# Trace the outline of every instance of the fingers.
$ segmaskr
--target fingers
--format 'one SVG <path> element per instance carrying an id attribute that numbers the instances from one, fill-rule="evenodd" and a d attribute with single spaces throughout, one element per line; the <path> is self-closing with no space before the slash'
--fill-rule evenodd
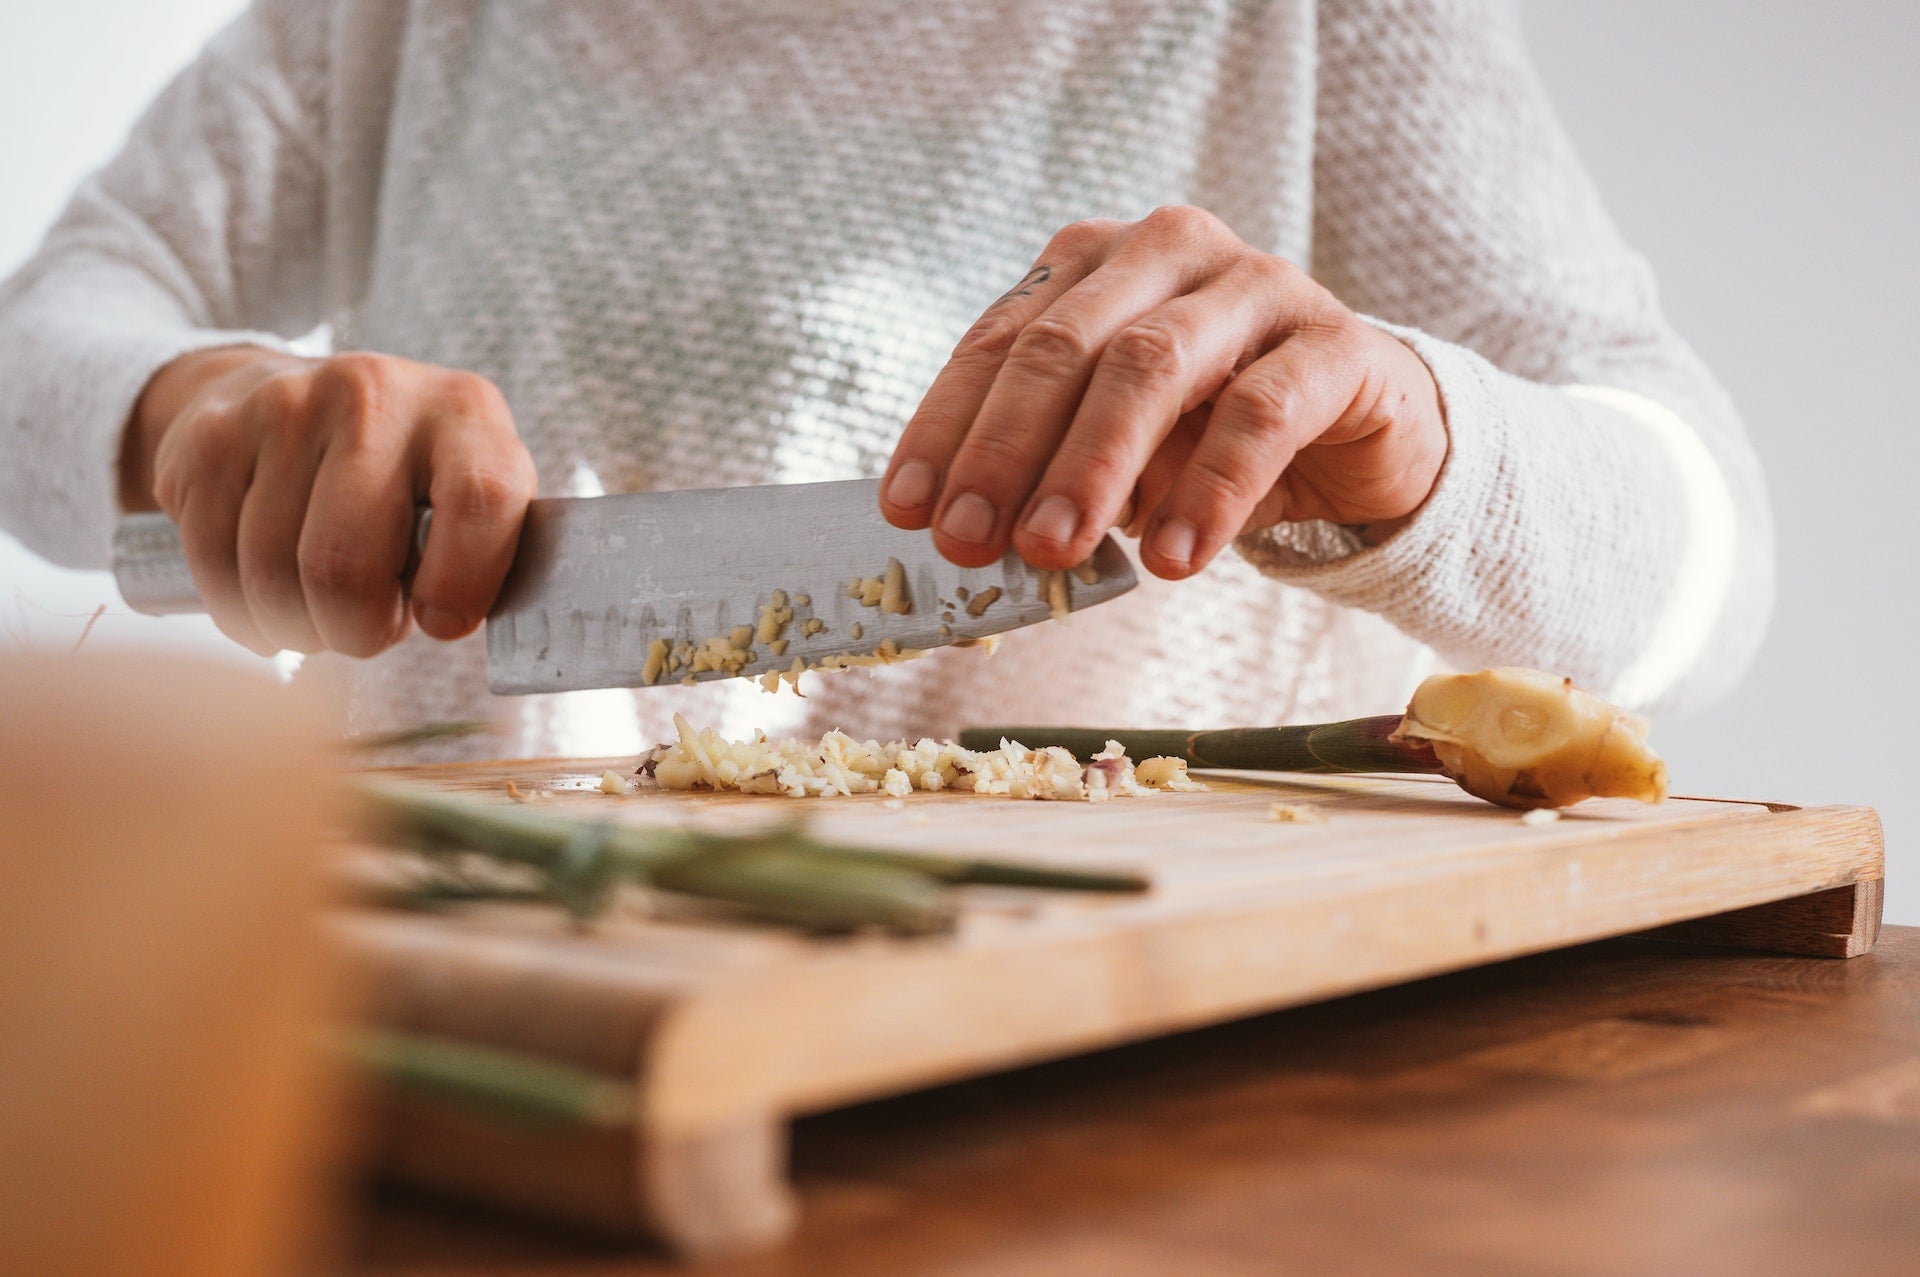
<path id="1" fill-rule="evenodd" d="M 271 647 L 310 653 L 327 646 L 309 614 L 301 580 L 299 546 L 322 439 L 309 410 L 307 378 L 289 374 L 261 384 L 247 400 L 246 411 L 255 418 L 253 435 L 258 441 L 258 458 L 253 479 L 239 511 L 235 555 L 238 578 L 254 623 Z"/>
<path id="2" fill-rule="evenodd" d="M 952 455 L 933 516 L 934 544 L 947 559 L 965 566 L 981 566 L 1003 555 L 1013 539 L 1015 523 L 1074 418 L 1075 411 L 1110 343 L 1143 315 L 1195 287 L 1228 260 L 1224 240 L 1231 238 L 1216 220 L 1195 210 L 1163 209 L 1121 234 L 1102 230 L 1109 242 L 1105 261 L 1033 319 L 1014 338 L 973 421 Z M 1063 499 L 1033 512 L 1048 539 L 1095 541 L 1103 527 L 1095 528 L 1085 509 Z M 1125 494 L 1110 503 L 1116 511 Z"/>
<path id="3" fill-rule="evenodd" d="M 259 656 L 271 656 L 279 649 L 256 625 L 241 582 L 237 564 L 238 527 L 243 495 L 209 485 L 196 487 L 178 512 L 170 512 L 178 525 L 182 546 L 196 590 L 214 624 L 224 634 Z"/>
<path id="4" fill-rule="evenodd" d="M 1117 260 L 1095 272 L 1027 326 L 1013 348 L 952 461 L 934 523 L 934 545 L 945 557 L 964 566 L 981 566 L 1002 556 L 1011 543 L 1017 518 L 1067 432 L 1096 365 L 1112 340 L 1143 314 L 1175 294 L 1182 281 L 1172 262 L 1149 262 L 1133 268 Z M 1040 513 L 1057 541 L 1071 540 L 1086 523 L 1083 509 L 1057 501 Z"/>
<path id="5" fill-rule="evenodd" d="M 201 430 L 169 432 L 161 441 L 155 456 L 154 496 L 163 511 L 176 523 L 196 591 L 219 631 L 259 655 L 268 656 L 278 649 L 258 629 L 246 600 L 237 565 L 238 524 L 257 455 L 242 423 L 235 414 L 210 414 Z"/>
<path id="6" fill-rule="evenodd" d="M 1054 238 L 1025 277 L 987 309 L 963 337 L 903 431 L 882 484 L 881 511 L 895 526 L 914 530 L 929 526 L 951 461 L 1024 329 L 1098 265 L 1117 222 L 1088 222 L 1071 225 Z"/>
<path id="7" fill-rule="evenodd" d="M 399 526 L 411 491 L 403 456 L 415 379 L 404 362 L 355 353 L 332 358 L 257 386 L 247 401 L 257 421 L 260 464 L 248 503 L 240 560 L 251 607 L 267 633 L 283 645 L 310 651 L 329 649 L 360 657 L 372 656 L 399 638 L 400 578 L 408 532 Z"/>
<path id="8" fill-rule="evenodd" d="M 1136 483 L 1124 526 L 1125 535 L 1138 539 L 1154 516 L 1197 446 L 1211 416 L 1211 404 L 1203 404 L 1182 416 L 1148 461 Z"/>
<path id="9" fill-rule="evenodd" d="M 1059 443 L 1023 513 L 1012 544 L 1027 562 L 1044 569 L 1066 569 L 1088 557 L 1107 528 L 1119 521 L 1145 467 L 1181 415 L 1210 399 L 1239 367 L 1271 345 L 1287 318 L 1281 290 L 1266 268 L 1232 269 L 1195 291 L 1169 301 L 1132 321 L 1112 338 L 1099 359 L 1066 435 Z"/>
<path id="10" fill-rule="evenodd" d="M 412 607 L 423 631 L 436 638 L 453 639 L 471 632 L 484 620 L 510 567 L 526 509 L 537 489 L 532 459 L 515 434 L 506 405 L 489 383 L 475 377 L 421 436 L 415 467 L 434 512 L 430 533 L 413 580 Z"/>
<path id="11" fill-rule="evenodd" d="M 1244 526 L 1298 452 L 1344 416 L 1356 395 L 1362 366 L 1346 353 L 1355 336 L 1346 324 L 1300 328 L 1230 382 L 1216 398 L 1204 433 L 1146 526 L 1140 560 L 1153 574 L 1169 579 L 1181 579 L 1204 567 Z"/>
<path id="12" fill-rule="evenodd" d="M 299 575 L 307 608 L 326 647 L 356 657 L 373 656 L 406 636 L 409 622 L 402 577 L 409 554 L 415 516 L 410 475 L 400 440 L 385 439 L 370 447 L 342 443 L 329 449 L 313 480 L 312 495 L 298 545 Z"/>
<path id="13" fill-rule="evenodd" d="M 245 362 L 216 368 L 164 425 L 153 456 L 152 497 L 177 524 L 199 596 L 222 631 L 263 656 L 284 648 L 372 656 L 403 637 L 411 624 L 403 575 L 413 535 L 415 500 L 427 496 L 437 515 L 412 591 L 423 629 L 443 639 L 467 635 L 484 619 L 510 563 L 524 511 L 535 490 L 534 469 L 499 392 L 482 377 L 359 352 L 313 361 L 259 351 Z"/>

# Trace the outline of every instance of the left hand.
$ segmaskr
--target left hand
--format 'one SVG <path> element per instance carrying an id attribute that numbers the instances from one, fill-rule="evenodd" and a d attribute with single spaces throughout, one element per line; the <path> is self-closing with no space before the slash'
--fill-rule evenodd
<path id="1" fill-rule="evenodd" d="M 936 549 L 959 566 L 985 567 L 1012 547 L 1035 568 L 1064 569 L 1084 561 L 1110 526 L 1142 535 L 1141 560 L 1154 575 L 1179 580 L 1200 570 L 1240 532 L 1284 521 L 1320 519 L 1363 526 L 1374 540 L 1404 523 L 1428 496 L 1447 453 L 1448 438 L 1435 384 L 1423 361 L 1393 336 L 1364 322 L 1297 266 L 1249 247 L 1210 212 L 1173 206 L 1137 222 L 1083 221 L 1058 232 L 1021 284 L 990 306 L 963 338 L 903 432 L 882 487 L 882 513 L 898 528 L 933 528 Z"/>

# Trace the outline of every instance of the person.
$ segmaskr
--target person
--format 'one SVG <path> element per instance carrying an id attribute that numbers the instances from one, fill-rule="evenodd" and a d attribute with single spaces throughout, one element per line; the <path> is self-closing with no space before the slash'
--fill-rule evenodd
<path id="1" fill-rule="evenodd" d="M 27 545 L 64 564 L 103 566 L 117 511 L 160 508 L 179 523 L 198 587 L 222 631 L 255 650 L 315 652 L 298 677 L 330 680 L 351 732 L 480 715 L 508 720 L 515 736 L 441 745 L 440 754 L 622 751 L 667 735 L 672 711 L 730 730 L 946 735 L 968 720 L 1207 726 L 1388 712 L 1433 665 L 1532 664 L 1637 708 L 1663 710 L 1724 695 L 1753 656 L 1771 603 L 1771 532 L 1763 483 L 1733 408 L 1660 312 L 1650 271 L 1612 227 L 1529 67 L 1515 14 L 1496 0 L 953 0 L 556 5 L 256 0 L 162 93 L 0 294 L 0 515 Z M 1015 550 L 1039 567 L 1071 565 L 1110 527 L 1134 534 L 1144 585 L 1096 611 L 1015 634 L 995 659 L 949 650 L 874 674 L 814 675 L 803 701 L 737 683 L 504 701 L 487 697 L 478 627 L 507 568 L 526 501 L 535 496 L 826 480 L 885 473 L 883 514 L 966 566 Z M 436 514 L 410 593 L 400 583 L 414 501 Z M 303 354 L 291 342 L 325 324 L 332 353 Z"/>

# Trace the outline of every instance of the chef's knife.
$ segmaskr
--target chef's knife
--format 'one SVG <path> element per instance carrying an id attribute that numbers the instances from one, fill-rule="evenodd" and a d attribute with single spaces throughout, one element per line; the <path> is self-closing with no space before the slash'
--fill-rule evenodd
<path id="1" fill-rule="evenodd" d="M 1050 619 L 1049 581 L 1073 611 L 1113 599 L 1138 583 L 1131 564 L 1110 536 L 1077 574 L 1042 574 L 1011 553 L 984 569 L 961 569 L 938 556 L 927 533 L 896 530 L 878 514 L 878 479 L 536 500 L 529 507 L 513 565 L 486 623 L 490 688 L 502 695 L 647 685 L 648 658 L 655 639 L 698 646 L 758 624 L 775 591 L 784 591 L 794 616 L 782 629 L 783 652 L 755 635 L 737 675 L 755 676 L 841 654 L 870 655 L 890 640 L 896 649 L 927 649 L 975 640 Z M 151 615 L 205 610 L 192 586 L 175 527 L 161 514 L 123 516 L 113 543 L 115 579 L 129 607 Z M 886 577 L 890 559 L 899 562 L 909 611 L 893 613 L 850 596 L 851 582 Z M 736 676 L 726 668 L 690 673 L 685 667 L 656 671 L 653 686 Z M 416 541 L 428 534 L 431 514 L 423 513 Z"/>

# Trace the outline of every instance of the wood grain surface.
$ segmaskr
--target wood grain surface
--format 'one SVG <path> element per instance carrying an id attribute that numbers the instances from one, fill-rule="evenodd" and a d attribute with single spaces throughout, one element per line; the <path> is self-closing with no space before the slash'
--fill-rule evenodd
<path id="1" fill-rule="evenodd" d="M 1528 825 L 1431 777 L 1209 778 L 1215 790 L 1086 805 L 924 794 L 895 809 L 877 798 L 792 802 L 748 795 L 599 794 L 599 761 L 421 768 L 412 775 L 445 787 L 501 796 L 509 779 L 523 792 L 553 794 L 548 808 L 639 823 L 744 828 L 804 813 L 817 836 L 853 843 L 1147 871 L 1154 890 L 1131 898 L 968 888 L 956 936 L 910 940 L 809 936 L 679 911 L 576 928 L 549 909 L 480 907 L 455 916 L 353 915 L 339 926 L 375 995 L 373 1017 L 398 1028 L 528 1052 L 634 1081 L 640 1118 L 623 1157 L 614 1137 L 536 1146 L 419 1104 L 396 1107 L 382 1129 L 387 1164 L 405 1179 L 600 1226 L 667 1237 L 686 1254 L 711 1255 L 772 1243 L 792 1224 L 792 1202 L 781 1176 L 786 1121 L 796 1115 L 1524 954 L 1755 906 L 1709 938 L 1811 952 L 1858 951 L 1872 941 L 1883 863 L 1879 824 L 1871 809 L 1677 799 L 1653 808 L 1622 802 L 1587 803 L 1551 825 Z M 1314 805 L 1320 822 L 1275 822 L 1274 802 Z M 1608 1049 L 1602 1041 L 1572 1040 L 1563 1049 L 1580 1060 Z M 1818 903 L 1777 905 L 1824 892 Z"/>
<path id="2" fill-rule="evenodd" d="M 1308 1273 L 1887 1274 L 1913 1271 L 1920 1225 L 1920 929 L 1889 927 L 1874 952 L 1851 962 L 1772 957 L 1636 939 L 1596 943 L 824 1114 L 795 1124 L 792 1167 L 803 1209 L 798 1234 L 778 1252 L 694 1269 L 714 1277 L 986 1277 Z M 657 1250 L 606 1244 L 420 1198 L 388 1194 L 370 1203 L 348 1248 L 351 1272 L 388 1277 L 459 1273 L 529 1277 L 605 1277 L 681 1270 Z"/>

